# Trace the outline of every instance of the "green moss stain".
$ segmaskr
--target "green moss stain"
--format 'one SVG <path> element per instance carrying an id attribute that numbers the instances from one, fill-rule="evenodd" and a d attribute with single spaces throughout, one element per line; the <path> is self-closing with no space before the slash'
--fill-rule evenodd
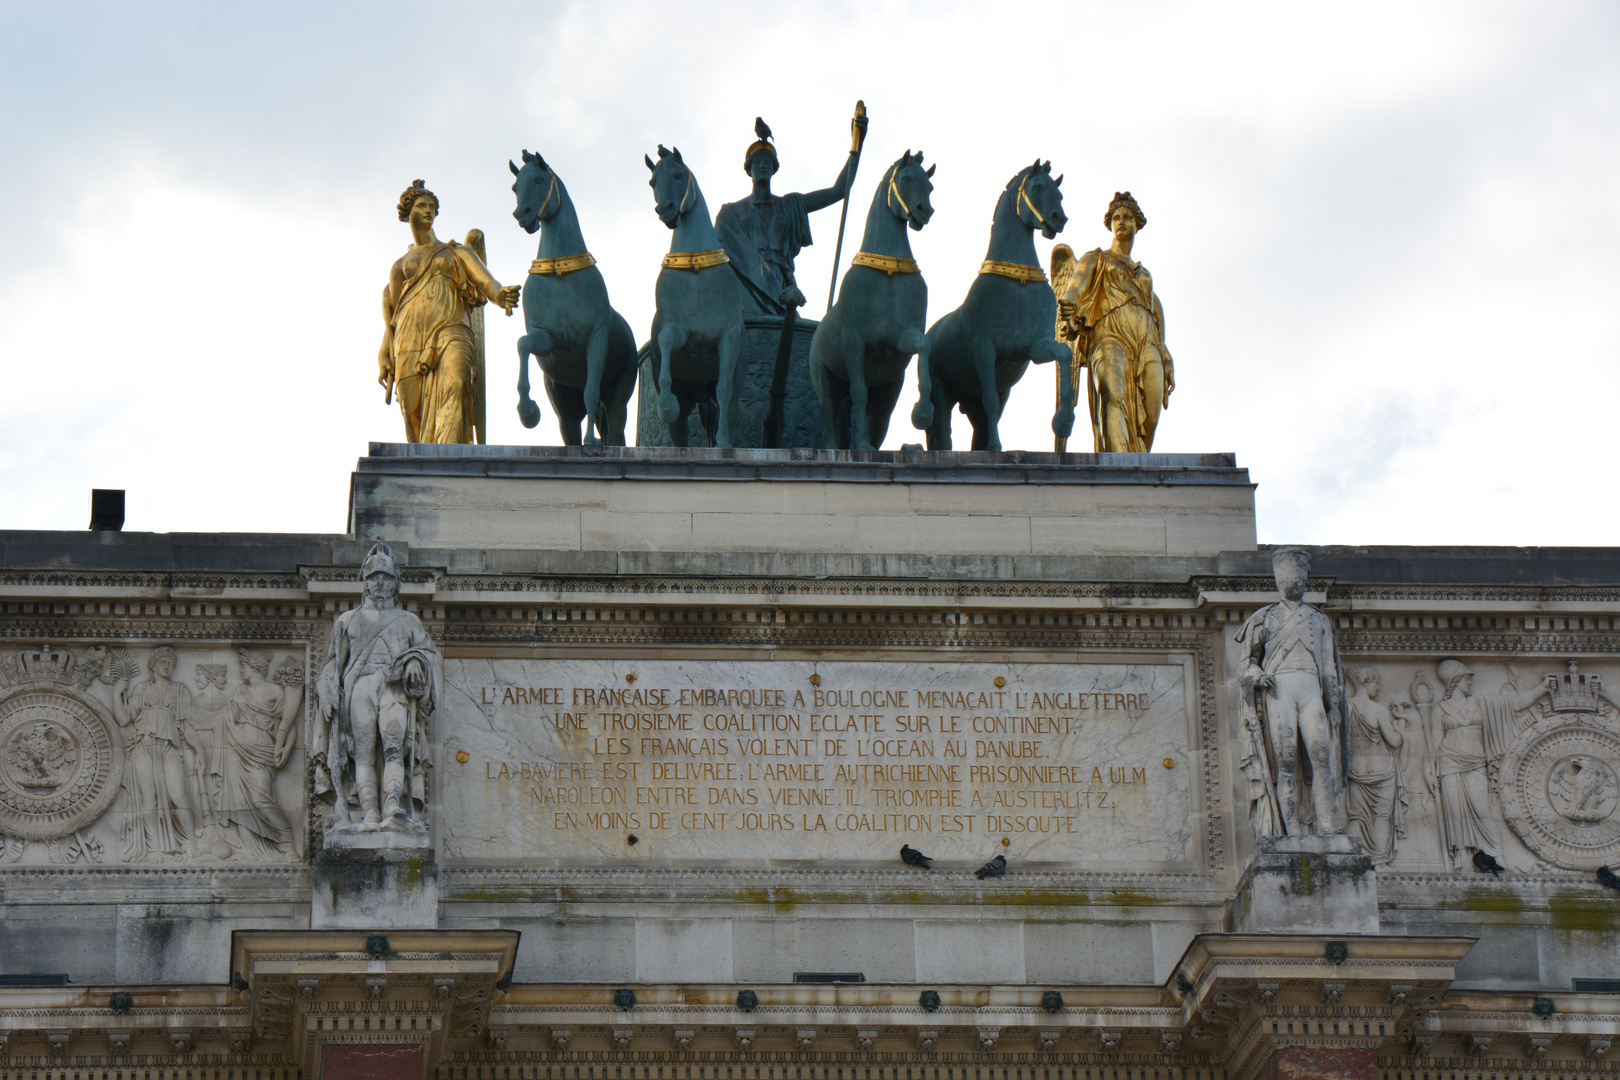
<path id="1" fill-rule="evenodd" d="M 1593 898 L 1564 896 L 1549 899 L 1548 904 L 1552 927 L 1562 931 L 1596 931 L 1600 932 L 1620 930 L 1620 910 L 1612 903 L 1606 903 Z"/>
<path id="2" fill-rule="evenodd" d="M 1525 901 L 1515 894 L 1482 889 L 1472 889 L 1466 891 L 1460 901 L 1442 901 L 1440 906 L 1446 909 L 1497 913 L 1511 915 L 1523 915 L 1528 909 Z"/>

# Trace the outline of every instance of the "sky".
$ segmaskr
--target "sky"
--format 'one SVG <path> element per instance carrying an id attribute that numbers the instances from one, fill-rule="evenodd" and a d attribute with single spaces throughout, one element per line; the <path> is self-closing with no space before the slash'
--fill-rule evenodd
<path id="1" fill-rule="evenodd" d="M 369 442 L 402 439 L 402 420 L 375 382 L 382 285 L 411 238 L 394 211 L 400 191 L 419 176 L 440 196 L 442 239 L 483 228 L 495 277 L 520 285 L 538 241 L 515 224 L 508 160 L 538 149 L 568 185 L 615 306 L 645 340 L 667 231 L 655 217 L 642 154 L 680 147 L 713 209 L 749 191 L 741 166 L 756 114 L 770 122 L 781 154 L 778 192 L 827 187 L 843 165 L 856 98 L 872 117 L 842 257 L 853 255 L 877 178 L 907 148 L 936 166 L 933 221 L 911 240 L 930 290 L 929 323 L 960 303 L 984 255 L 992 208 L 1008 177 L 1038 156 L 1065 174 L 1066 243 L 1079 252 L 1109 242 L 1101 218 L 1114 191 L 1132 190 L 1149 220 L 1133 252 L 1154 274 L 1179 385 L 1159 429 L 1156 452 L 1233 452 L 1255 482 L 1260 542 L 1607 545 L 1620 541 L 1620 503 L 1609 490 L 1620 383 L 1620 5 L 1600 3 L 816 3 L 15 3 L 0 0 L 0 192 L 12 254 L 0 266 L 0 528 L 84 529 L 91 487 L 127 489 L 129 530 L 341 532 L 351 471 Z M 489 311 L 490 443 L 560 443 L 548 401 L 538 429 L 518 424 L 514 384 L 520 320 Z M 1000 429 L 1007 449 L 1050 450 L 1053 369 L 1041 366 L 1013 390 Z M 839 211 L 819 211 L 797 269 L 812 314 L 825 308 Z M 906 390 L 885 447 L 916 440 Z"/>

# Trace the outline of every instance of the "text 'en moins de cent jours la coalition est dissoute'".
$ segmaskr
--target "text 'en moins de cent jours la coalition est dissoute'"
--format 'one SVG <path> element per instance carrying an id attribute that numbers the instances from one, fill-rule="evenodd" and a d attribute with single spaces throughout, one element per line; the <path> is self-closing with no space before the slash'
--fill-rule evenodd
<path id="1" fill-rule="evenodd" d="M 563 734 L 582 739 L 593 761 L 485 762 L 486 780 L 532 782 L 535 802 L 556 809 L 557 827 L 876 831 L 950 831 L 1075 832 L 1072 813 L 1116 809 L 1116 786 L 1146 784 L 1145 768 L 1115 764 L 1043 763 L 1054 739 L 1079 731 L 1086 713 L 1139 713 L 1149 706 L 1149 694 L 1104 691 L 837 689 L 485 686 L 478 689 L 479 704 L 536 711 Z M 746 809 L 840 808 L 874 806 L 891 813 L 769 813 Z M 916 814 L 906 810 L 1001 810 L 1001 814 Z M 962 790 L 963 781 L 997 790 Z M 1017 815 L 1018 810 L 1047 810 L 1042 816 Z"/>

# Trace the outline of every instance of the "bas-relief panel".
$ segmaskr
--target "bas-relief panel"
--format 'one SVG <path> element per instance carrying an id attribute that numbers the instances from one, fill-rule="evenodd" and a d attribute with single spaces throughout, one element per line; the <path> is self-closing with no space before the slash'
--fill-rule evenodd
<path id="1" fill-rule="evenodd" d="M 50 645 L 0 652 L 0 865 L 76 865 L 288 863 L 299 859 L 303 820 L 304 754 L 298 740 L 304 701 L 305 655 L 303 647 L 204 645 L 73 645 Z"/>
<path id="2" fill-rule="evenodd" d="M 440 851 L 447 860 L 475 863 L 563 859 L 593 864 L 634 859 L 895 861 L 903 841 L 935 858 L 977 864 L 999 852 L 1015 862 L 1063 863 L 1075 867 L 1188 868 L 1200 857 L 1192 798 L 1191 668 L 1180 663 L 1108 664 L 446 659 L 442 742 Z"/>
<path id="3" fill-rule="evenodd" d="M 1468 657 L 1424 661 L 1346 658 L 1348 774 L 1344 809 L 1347 827 L 1376 863 L 1400 870 L 1477 873 L 1473 855 L 1482 851 L 1516 872 L 1558 867 L 1581 871 L 1620 861 L 1620 713 L 1609 696 L 1620 683 L 1620 665 L 1526 657 L 1510 661 Z"/>

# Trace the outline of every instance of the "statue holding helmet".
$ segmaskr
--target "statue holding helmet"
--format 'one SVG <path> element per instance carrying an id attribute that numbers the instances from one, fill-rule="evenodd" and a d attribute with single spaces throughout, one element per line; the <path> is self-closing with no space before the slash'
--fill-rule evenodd
<path id="1" fill-rule="evenodd" d="M 418 616 L 396 605 L 401 576 L 396 560 L 384 543 L 374 545 L 362 564 L 363 600 L 359 607 L 337 615 L 328 652 L 316 686 L 317 730 L 310 743 L 317 766 L 316 793 L 331 792 L 336 806 L 329 834 L 384 831 L 425 834 L 425 771 L 429 763 L 425 719 L 433 710 L 439 695 L 440 656 Z"/>

